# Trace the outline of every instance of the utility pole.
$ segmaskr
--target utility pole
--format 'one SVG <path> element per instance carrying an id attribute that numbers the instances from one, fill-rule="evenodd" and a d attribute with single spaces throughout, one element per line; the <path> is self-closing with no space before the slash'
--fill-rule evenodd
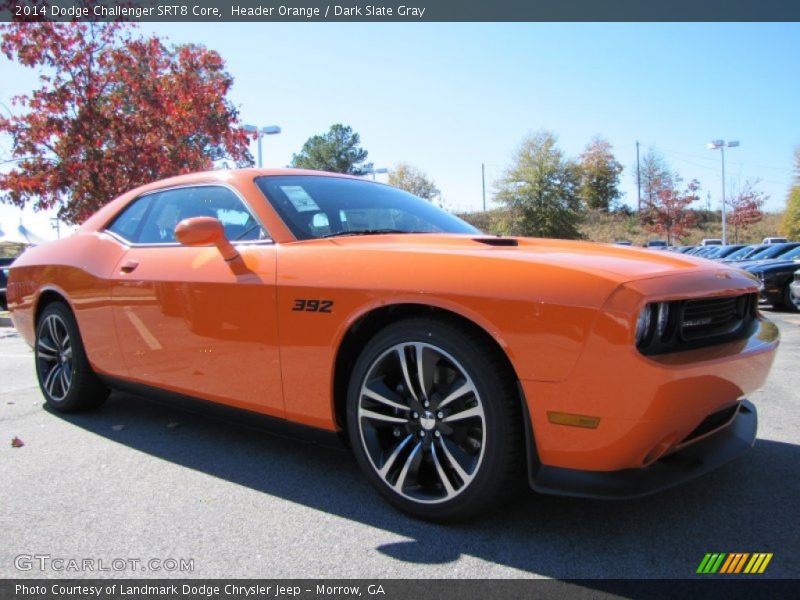
<path id="1" fill-rule="evenodd" d="M 482 194 L 483 206 L 483 210 L 485 213 L 487 209 L 486 206 L 486 197 L 485 174 L 485 163 L 481 163 L 482 173 Z"/>
<path id="2" fill-rule="evenodd" d="M 637 202 L 638 212 L 641 212 L 641 192 L 640 169 L 639 142 L 637 139 L 636 144 L 636 156 L 637 166 L 636 170 L 637 180 Z"/>

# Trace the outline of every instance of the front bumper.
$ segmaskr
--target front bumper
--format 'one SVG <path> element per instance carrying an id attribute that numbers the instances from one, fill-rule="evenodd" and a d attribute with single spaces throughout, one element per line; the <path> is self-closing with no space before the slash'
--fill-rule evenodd
<path id="1" fill-rule="evenodd" d="M 741 455 L 753 446 L 756 437 L 757 423 L 757 411 L 751 402 L 743 400 L 734 419 L 724 428 L 660 459 L 646 467 L 603 472 L 587 471 L 541 465 L 530 477 L 533 489 L 541 493 L 591 498 L 620 499 L 641 497 L 661 491 L 702 475 L 719 467 Z"/>

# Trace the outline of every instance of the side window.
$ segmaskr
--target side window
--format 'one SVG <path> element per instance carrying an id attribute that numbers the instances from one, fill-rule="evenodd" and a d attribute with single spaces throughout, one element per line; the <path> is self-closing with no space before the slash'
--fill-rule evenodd
<path id="1" fill-rule="evenodd" d="M 135 200 L 126 207 L 116 218 L 107 229 L 122 238 L 128 241 L 135 242 L 141 225 L 153 198 L 153 195 L 148 195 Z"/>
<path id="2" fill-rule="evenodd" d="M 219 219 L 223 226 L 227 238 L 232 241 L 247 241 L 267 239 L 267 235 L 237 195 L 227 188 L 216 186 L 199 186 L 164 191 L 154 195 L 153 205 L 147 216 L 138 239 L 138 243 L 175 243 L 174 232 L 175 226 L 182 220 L 194 217 L 207 216 Z"/>

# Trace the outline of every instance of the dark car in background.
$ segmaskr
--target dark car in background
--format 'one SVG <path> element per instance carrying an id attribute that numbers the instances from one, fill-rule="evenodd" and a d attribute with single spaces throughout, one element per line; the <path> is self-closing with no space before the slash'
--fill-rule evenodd
<path id="1" fill-rule="evenodd" d="M 769 247 L 769 245 L 763 244 L 753 244 L 740 249 L 731 254 L 722 261 L 725 262 L 736 262 L 746 260 L 751 256 Z"/>
<path id="2" fill-rule="evenodd" d="M 6 292 L 9 268 L 15 259 L 12 257 L 2 257 L 0 260 L 0 310 L 7 310 L 7 296 Z"/>
<path id="3" fill-rule="evenodd" d="M 758 251 L 750 254 L 744 259 L 739 261 L 735 266 L 746 269 L 751 266 L 755 266 L 762 261 L 785 260 L 793 260 L 795 251 L 800 247 L 800 242 L 793 242 L 791 243 L 775 244 L 767 245 Z"/>
<path id="4" fill-rule="evenodd" d="M 742 249 L 748 247 L 744 244 L 728 244 L 730 245 L 716 246 L 711 248 L 714 248 L 714 252 L 706 257 L 715 260 L 722 260 L 730 256 L 736 252 Z"/>
<path id="5" fill-rule="evenodd" d="M 750 266 L 744 269 L 760 278 L 762 285 L 760 293 L 761 299 L 776 307 L 782 307 L 793 312 L 798 310 L 797 295 L 793 295 L 791 286 L 795 276 L 800 270 L 800 246 L 784 255 L 786 259 L 764 261 Z"/>

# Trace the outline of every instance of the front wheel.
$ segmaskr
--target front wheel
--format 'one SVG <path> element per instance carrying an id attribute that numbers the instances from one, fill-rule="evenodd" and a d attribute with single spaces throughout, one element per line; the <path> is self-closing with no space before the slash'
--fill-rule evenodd
<path id="1" fill-rule="evenodd" d="M 99 380 L 92 370 L 86 355 L 75 319 L 69 307 L 61 302 L 53 302 L 45 307 L 39 320 L 36 332 L 35 353 L 36 371 L 39 384 L 48 406 L 60 412 L 74 412 L 93 408 L 103 403 L 110 392 Z"/>
<path id="2" fill-rule="evenodd" d="M 442 521 L 462 519 L 480 512 L 515 487 L 520 475 L 523 436 L 519 400 L 513 375 L 495 346 L 482 336 L 459 324 L 429 319 L 409 319 L 387 327 L 365 347 L 354 368 L 348 392 L 348 434 L 359 464 L 371 482 L 393 505 L 417 517 Z"/>

